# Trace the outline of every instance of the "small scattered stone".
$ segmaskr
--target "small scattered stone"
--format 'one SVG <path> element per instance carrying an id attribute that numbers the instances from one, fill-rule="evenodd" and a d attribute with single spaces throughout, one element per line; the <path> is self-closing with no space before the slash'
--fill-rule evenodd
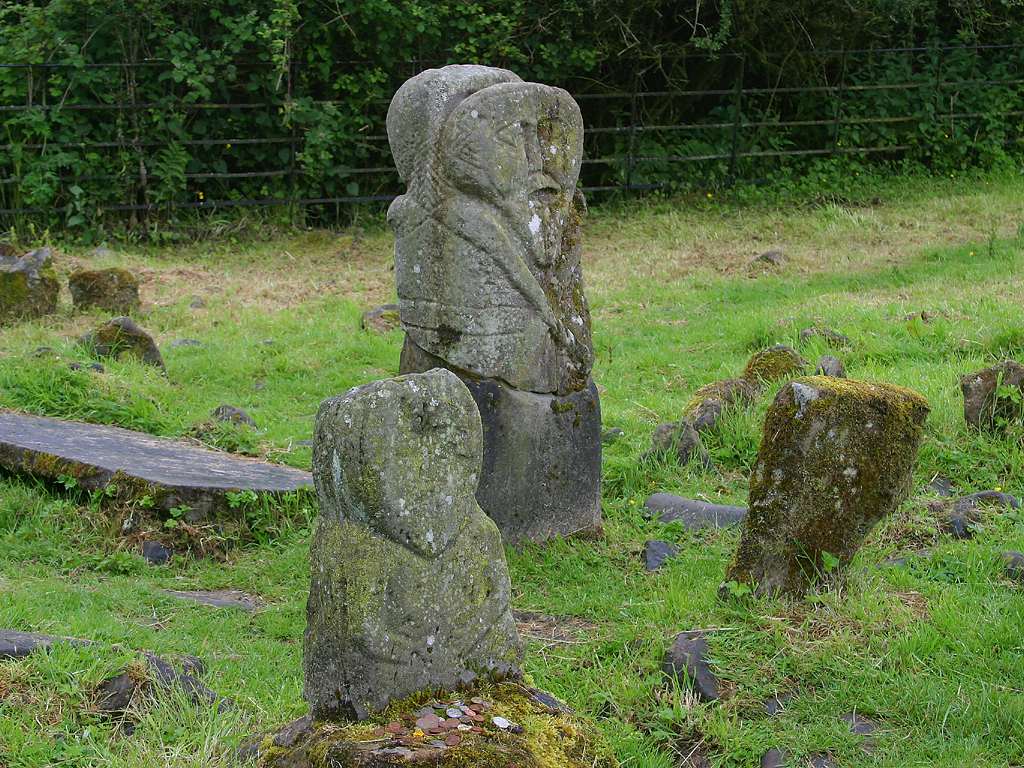
<path id="1" fill-rule="evenodd" d="M 788 758 L 787 753 L 777 748 L 773 748 L 764 753 L 760 761 L 760 768 L 785 768 Z"/>
<path id="2" fill-rule="evenodd" d="M 879 727 L 878 723 L 855 712 L 850 712 L 840 716 L 840 719 L 845 722 L 849 727 L 852 734 L 863 736 L 868 736 L 875 732 Z"/>
<path id="3" fill-rule="evenodd" d="M 978 509 L 982 505 L 1000 506 L 1015 509 L 1021 509 L 1021 501 L 1013 495 L 993 490 L 974 493 L 957 499 L 953 506 L 956 511 L 964 513 Z"/>
<path id="4" fill-rule="evenodd" d="M 753 385 L 759 387 L 766 383 L 803 374 L 809 366 L 808 362 L 794 349 L 785 345 L 776 345 L 757 352 L 752 355 L 745 368 L 742 378 Z"/>
<path id="5" fill-rule="evenodd" d="M 560 713 L 573 714 L 573 710 L 567 705 L 548 692 L 535 688 L 529 688 L 528 691 L 531 699 L 545 707 L 549 713 Z"/>
<path id="6" fill-rule="evenodd" d="M 979 429 L 999 429 L 1001 422 L 1021 421 L 1022 416 L 1022 405 L 1011 398 L 998 392 L 998 388 L 1017 388 L 1024 397 L 1024 365 L 1012 360 L 1008 360 L 1002 363 L 962 377 L 961 386 L 964 404 L 964 418 L 969 426 Z"/>
<path id="7" fill-rule="evenodd" d="M 904 316 L 904 321 L 911 322 L 918 320 L 926 324 L 930 324 L 937 316 L 937 314 L 933 312 L 925 310 L 923 311 L 909 313 Z"/>
<path id="8" fill-rule="evenodd" d="M 168 562 L 172 555 L 172 551 L 161 543 L 156 541 L 149 540 L 142 542 L 142 556 L 146 561 L 152 565 L 162 565 Z"/>
<path id="9" fill-rule="evenodd" d="M 189 305 L 191 309 L 201 309 L 207 307 L 206 301 L 201 297 L 195 296 L 191 301 Z"/>
<path id="10" fill-rule="evenodd" d="M 725 410 L 731 406 L 752 403 L 757 393 L 757 385 L 745 379 L 728 379 L 710 383 L 699 388 L 691 397 L 683 409 L 683 419 L 690 422 L 698 432 L 703 432 L 714 428 Z"/>
<path id="11" fill-rule="evenodd" d="M 399 304 L 386 304 L 364 312 L 361 319 L 361 327 L 365 330 L 370 330 L 380 333 L 386 333 L 400 327 Z"/>
<path id="12" fill-rule="evenodd" d="M 742 521 L 748 510 L 743 507 L 714 504 L 698 500 L 689 499 L 666 493 L 657 493 L 650 496 L 645 502 L 644 507 L 652 517 L 656 517 L 661 523 L 681 522 L 688 531 L 695 531 L 704 528 L 724 528 Z"/>
<path id="13" fill-rule="evenodd" d="M 753 265 L 760 264 L 766 264 L 775 267 L 780 267 L 785 263 L 786 258 L 782 250 L 776 249 L 771 249 L 760 254 L 751 262 Z"/>
<path id="14" fill-rule="evenodd" d="M 512 723 L 504 717 L 499 716 L 495 716 L 491 719 L 493 724 L 497 727 L 502 730 L 507 730 L 511 727 Z"/>
<path id="15" fill-rule="evenodd" d="M 953 496 L 954 488 L 952 481 L 940 475 L 935 475 L 924 489 L 941 497 L 947 498 Z"/>
<path id="16" fill-rule="evenodd" d="M 252 427 L 256 427 L 256 422 L 245 410 L 226 404 L 222 404 L 215 409 L 211 414 L 213 418 L 219 421 L 242 425 L 246 425 Z"/>
<path id="17" fill-rule="evenodd" d="M 174 349 L 186 347 L 197 347 L 202 346 L 202 342 L 200 340 L 189 338 L 182 338 L 171 341 L 168 347 Z"/>
<path id="18" fill-rule="evenodd" d="M 81 639 L 55 636 L 40 633 L 26 632 L 16 630 L 0 629 L 0 659 L 23 658 L 34 651 L 47 649 L 57 643 L 66 643 L 76 646 L 83 646 L 92 645 L 90 641 Z"/>
<path id="19" fill-rule="evenodd" d="M 803 329 L 800 333 L 800 338 L 801 342 L 806 342 L 812 338 L 817 337 L 822 338 L 827 344 L 837 347 L 847 347 L 851 345 L 851 339 L 847 336 L 831 328 L 819 327 L 811 327 Z"/>
<path id="20" fill-rule="evenodd" d="M 668 560 L 674 557 L 678 554 L 678 548 L 668 542 L 657 540 L 650 540 L 645 543 L 643 553 L 643 557 L 645 569 L 649 572 L 653 572 L 659 568 Z"/>
<path id="21" fill-rule="evenodd" d="M 1024 584 L 1024 553 L 1016 551 L 1008 551 L 1001 554 L 1001 558 L 1004 564 L 1006 575 L 1011 579 L 1019 583 Z"/>
<path id="22" fill-rule="evenodd" d="M 143 657 L 148 675 L 141 678 L 136 671 L 129 669 L 100 683 L 95 690 L 96 709 L 100 714 L 113 715 L 123 714 L 138 697 L 151 695 L 155 689 L 166 690 L 177 686 L 195 706 L 219 703 L 222 707 L 231 706 L 231 702 L 221 698 L 201 682 L 199 676 L 206 670 L 201 661 L 192 657 L 186 658 L 176 665 L 152 653 L 144 652 Z"/>
<path id="23" fill-rule="evenodd" d="M 126 356 L 134 357 L 143 363 L 165 369 L 164 363 L 154 339 L 129 317 L 116 317 L 81 337 L 80 343 L 96 356 L 120 359 Z"/>
<path id="24" fill-rule="evenodd" d="M 769 717 L 773 717 L 781 713 L 786 707 L 793 697 L 791 694 L 785 694 L 779 695 L 777 694 L 765 700 L 762 705 L 765 712 Z"/>
<path id="25" fill-rule="evenodd" d="M 45 357 L 55 354 L 54 348 L 47 346 L 38 346 L 33 352 L 33 356 L 38 358 Z"/>
<path id="26" fill-rule="evenodd" d="M 139 290 L 139 280 L 130 271 L 120 268 L 110 268 L 97 270 L 77 270 L 70 275 L 68 285 L 76 309 L 100 309 L 114 314 L 123 315 L 128 314 L 138 309 L 140 305 Z"/>
<path id="27" fill-rule="evenodd" d="M 652 447 L 644 457 L 669 456 L 676 460 L 683 467 L 691 461 L 697 462 L 702 468 L 709 468 L 711 464 L 710 456 L 704 446 L 697 431 L 689 421 L 683 421 L 659 425 L 652 434 Z"/>
<path id="28" fill-rule="evenodd" d="M 41 248 L 29 252 L 18 258 L 11 248 L 0 254 L 0 325 L 22 320 L 29 320 L 53 313 L 56 309 L 60 287 L 54 265 L 50 248 Z"/>
<path id="29" fill-rule="evenodd" d="M 601 441 L 603 445 L 610 445 L 620 440 L 625 434 L 621 428 L 613 427 L 602 432 Z"/>
<path id="30" fill-rule="evenodd" d="M 810 756 L 809 761 L 811 768 L 839 768 L 838 764 L 826 753 L 818 753 Z"/>
<path id="31" fill-rule="evenodd" d="M 828 376 L 836 378 L 846 378 L 845 368 L 841 360 L 833 356 L 827 355 L 822 355 L 817 361 L 816 366 L 815 375 Z"/>
<path id="32" fill-rule="evenodd" d="M 666 654 L 661 667 L 664 674 L 678 681 L 682 686 L 691 690 L 704 702 L 713 702 L 719 698 L 719 684 L 707 661 L 707 642 L 702 629 L 680 633 Z"/>
<path id="33" fill-rule="evenodd" d="M 229 589 L 221 590 L 199 590 L 191 591 L 165 590 L 164 593 L 175 598 L 213 607 L 222 608 L 238 608 L 250 612 L 257 610 L 262 604 L 262 599 L 239 590 Z"/>

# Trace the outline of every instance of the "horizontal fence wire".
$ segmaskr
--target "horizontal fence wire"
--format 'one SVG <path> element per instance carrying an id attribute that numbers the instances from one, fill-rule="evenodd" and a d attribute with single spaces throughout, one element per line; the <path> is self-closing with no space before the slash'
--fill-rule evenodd
<path id="1" fill-rule="evenodd" d="M 171 61 L 0 63 L 0 78 L 11 72 L 0 109 L 8 128 L 0 159 L 0 221 L 8 224 L 13 216 L 75 212 L 148 214 L 179 210 L 209 211 L 235 208 L 340 206 L 387 203 L 402 191 L 383 128 L 388 98 L 367 98 L 360 102 L 361 129 L 334 133 L 332 151 L 345 160 L 326 172 L 308 161 L 309 127 L 299 128 L 297 110 L 353 110 L 349 99 L 301 93 L 301 71 L 295 64 L 287 74 L 287 93 L 239 100 L 196 99 L 159 93 L 152 81 L 130 91 L 130 98 L 103 98 L 75 80 L 79 73 L 117 69 L 127 72 L 174 71 Z M 726 183 L 757 179 L 768 170 L 760 161 L 839 156 L 899 155 L 923 149 L 945 129 L 980 136 L 998 126 L 1000 147 L 1018 148 L 1022 141 L 1024 94 L 1024 44 L 912 47 L 803 52 L 831 63 L 835 71 L 820 82 L 795 85 L 751 84 L 744 54 L 701 55 L 720 64 L 719 82 L 680 88 L 667 76 L 660 83 L 635 67 L 630 88 L 601 86 L 589 80 L 568 88 L 582 108 L 585 126 L 585 152 L 580 187 L 586 193 L 639 192 L 678 188 L 674 167 L 704 166 L 705 174 L 686 178 L 716 178 Z M 79 140 L 50 140 L 30 131 L 18 135 L 19 119 L 74 125 L 74 115 L 94 112 L 111 116 L 89 126 Z M 853 75 L 848 62 L 857 57 L 904 63 L 905 77 L 887 77 L 865 65 Z M 54 190 L 47 204 L 26 203 L 23 186 L 39 181 L 42 166 Z M 262 113 L 268 136 L 231 133 L 238 115 Z M 168 170 L 161 165 L 161 152 L 189 150 L 191 168 Z M 149 200 L 154 181 L 177 182 L 182 193 L 172 199 Z M 142 134 L 140 119 L 176 125 L 160 139 Z M 123 200 L 97 199 L 81 185 L 97 185 L 104 194 L 123 189 Z M 897 93 L 911 109 L 888 115 L 885 100 Z M 403 74 L 446 62 L 418 59 L 401 64 Z M 67 172 L 81 156 L 102 167 L 86 173 Z M 946 72 L 953 57 L 973 56 L 971 68 Z M 67 154 L 67 162 L 50 167 L 43 161 L 57 153 Z M 339 61 L 337 67 L 371 67 L 371 62 Z M 224 138 L 209 137 L 210 125 L 229 134 Z M 217 184 L 208 200 L 202 183 Z M 23 77 L 24 93 L 18 98 L 17 78 Z M 266 162 L 271 151 L 279 156 L 276 165 Z M 114 135 L 95 136 L 100 128 Z"/>

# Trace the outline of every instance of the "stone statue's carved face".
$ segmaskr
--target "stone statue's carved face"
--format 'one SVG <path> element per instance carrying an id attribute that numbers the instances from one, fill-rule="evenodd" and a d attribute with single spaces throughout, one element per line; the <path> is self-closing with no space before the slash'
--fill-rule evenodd
<path id="1" fill-rule="evenodd" d="M 436 557 L 445 550 L 460 531 L 474 501 L 482 452 L 482 431 L 475 403 L 463 384 L 448 371 L 435 371 L 419 376 L 374 382 L 334 401 L 333 410 L 318 415 L 315 466 L 318 491 L 345 512 L 343 518 L 368 525 L 376 533 L 426 557 Z"/>
<path id="2" fill-rule="evenodd" d="M 578 107 L 568 94 L 559 89 L 535 83 L 503 83 L 483 89 L 463 100 L 448 118 L 440 134 L 439 152 L 444 176 L 454 188 L 500 208 L 523 238 L 538 265 L 547 267 L 557 255 L 571 204 L 582 156 L 582 120 Z"/>

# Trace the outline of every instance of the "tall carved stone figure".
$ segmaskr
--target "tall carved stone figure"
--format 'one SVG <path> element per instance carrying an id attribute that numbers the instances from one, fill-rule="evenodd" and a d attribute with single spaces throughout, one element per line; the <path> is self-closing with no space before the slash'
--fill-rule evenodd
<path id="1" fill-rule="evenodd" d="M 506 541 L 536 540 L 594 530 L 600 527 L 600 411 L 597 390 L 590 378 L 593 357 L 589 311 L 582 288 L 580 226 L 586 203 L 576 187 L 582 156 L 583 125 L 578 106 L 564 90 L 522 80 L 510 71 L 488 67 L 455 65 L 426 71 L 406 82 L 393 97 L 387 121 L 392 153 L 408 192 L 393 202 L 388 218 L 396 234 L 396 274 L 401 320 L 407 335 L 400 365 L 403 373 L 444 367 L 456 373 L 470 389 L 484 421 L 484 462 L 477 497 L 482 508 L 496 521 Z"/>

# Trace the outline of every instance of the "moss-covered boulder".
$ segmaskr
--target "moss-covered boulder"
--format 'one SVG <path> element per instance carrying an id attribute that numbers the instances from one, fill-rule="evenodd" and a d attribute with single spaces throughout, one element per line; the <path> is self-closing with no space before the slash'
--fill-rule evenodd
<path id="1" fill-rule="evenodd" d="M 138 309 L 140 305 L 139 290 L 139 282 L 135 275 L 122 267 L 96 270 L 77 270 L 69 276 L 69 288 L 76 310 L 96 308 L 117 314 L 128 314 Z"/>
<path id="2" fill-rule="evenodd" d="M 910 489 L 912 473 L 929 408 L 923 396 L 898 386 L 816 376 L 799 379 L 782 387 L 767 414 L 760 452 L 751 478 L 749 512 L 743 523 L 741 540 L 725 580 L 749 584 L 757 595 L 781 592 L 801 594 L 819 578 L 843 568 L 850 560 L 873 526 L 902 503 Z"/>
<path id="3" fill-rule="evenodd" d="M 715 426 L 724 411 L 732 405 L 742 405 L 752 402 L 757 392 L 756 384 L 744 379 L 729 379 L 710 383 L 699 388 L 685 405 L 683 411 L 683 419 L 688 420 L 698 432 L 709 430 Z"/>
<path id="4" fill-rule="evenodd" d="M 132 356 L 143 363 L 165 369 L 161 354 L 153 338 L 130 318 L 125 316 L 114 318 L 81 337 L 80 343 L 93 354 L 99 357 L 108 357 L 119 359 Z"/>
<path id="5" fill-rule="evenodd" d="M 390 702 L 424 690 L 450 690 L 475 678 L 498 679 L 518 676 L 522 650 L 510 608 L 510 580 L 498 528 L 479 508 L 474 496 L 482 460 L 482 421 L 471 394 L 456 375 L 442 369 L 371 383 L 325 401 L 318 412 L 314 436 L 313 474 L 322 513 L 311 547 L 311 579 L 304 650 L 305 694 L 315 718 L 364 718 L 385 708 Z"/>
<path id="6" fill-rule="evenodd" d="M 477 687 L 446 695 L 421 694 L 396 703 L 369 722 L 341 723 L 315 720 L 309 716 L 296 720 L 242 751 L 242 758 L 255 759 L 260 768 L 391 768 L 412 765 L 440 768 L 616 768 L 617 761 L 589 723 L 577 717 L 548 694 L 517 684 L 508 683 L 496 686 Z M 476 717 L 452 718 L 447 709 L 473 712 Z M 436 729 L 419 727 L 437 724 Z"/>
<path id="7" fill-rule="evenodd" d="M 56 309 L 60 286 L 53 266 L 52 253 L 48 247 L 31 251 L 19 257 L 9 248 L 0 253 L 0 325 L 39 317 L 53 313 Z"/>
<path id="8" fill-rule="evenodd" d="M 964 403 L 964 416 L 968 425 L 980 429 L 995 429 L 1015 422 L 1020 423 L 1024 420 L 1024 366 L 1011 360 L 1002 363 L 962 377 L 961 386 Z"/>
<path id="9" fill-rule="evenodd" d="M 750 358 L 745 368 L 742 378 L 754 386 L 760 388 L 764 383 L 801 375 L 805 373 L 810 364 L 797 351 L 787 345 L 776 345 L 757 352 Z"/>

